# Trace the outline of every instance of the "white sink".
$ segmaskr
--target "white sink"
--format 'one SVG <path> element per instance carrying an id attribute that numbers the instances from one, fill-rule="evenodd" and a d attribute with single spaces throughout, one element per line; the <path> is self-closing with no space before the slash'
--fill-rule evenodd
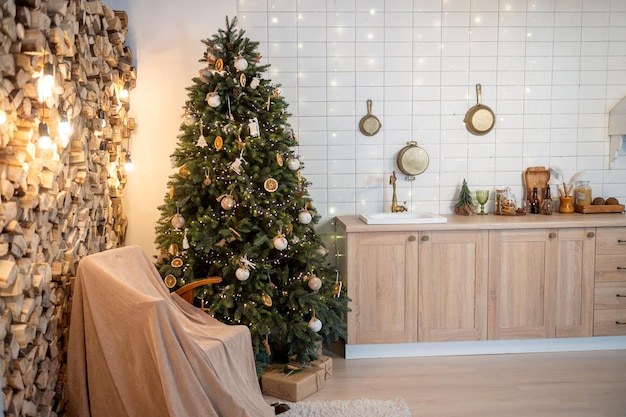
<path id="1" fill-rule="evenodd" d="M 401 212 L 397 213 L 383 213 L 361 214 L 358 216 L 364 223 L 369 224 L 411 224 L 434 223 L 446 223 L 447 219 L 440 215 L 427 212 L 421 213 L 414 213 Z"/>

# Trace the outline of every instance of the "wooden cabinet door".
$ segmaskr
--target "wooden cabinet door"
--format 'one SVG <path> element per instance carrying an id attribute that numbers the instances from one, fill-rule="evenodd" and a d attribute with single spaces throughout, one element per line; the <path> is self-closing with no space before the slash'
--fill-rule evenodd
<path id="1" fill-rule="evenodd" d="M 487 338 L 487 294 L 488 272 L 488 231 L 435 231 L 420 233 L 419 262 L 419 297 L 418 341 L 444 341 L 483 340 Z"/>
<path id="2" fill-rule="evenodd" d="M 488 339 L 510 339 L 555 337 L 553 303 L 550 296 L 554 293 L 554 289 L 557 258 L 556 232 L 543 229 L 533 229 L 529 230 L 496 230 L 490 232 L 488 331 Z"/>
<path id="3" fill-rule="evenodd" d="M 349 307 L 353 310 L 348 313 L 348 344 L 400 343 L 417 341 L 418 241 L 417 233 L 357 233 L 349 234 L 347 243 L 348 251 L 347 267 L 348 271 L 348 295 L 352 300 Z"/>
<path id="4" fill-rule="evenodd" d="M 557 240 L 558 246 L 556 278 L 556 290 L 554 295 L 555 309 L 555 337 L 587 337 L 592 335 L 593 325 L 594 271 L 595 245 L 595 229 L 575 228 L 577 229 L 559 229 Z"/>

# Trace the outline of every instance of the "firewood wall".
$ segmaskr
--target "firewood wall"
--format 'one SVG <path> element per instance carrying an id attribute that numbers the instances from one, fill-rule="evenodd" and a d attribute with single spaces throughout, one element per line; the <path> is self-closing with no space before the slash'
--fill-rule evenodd
<path id="1" fill-rule="evenodd" d="M 63 394 L 65 351 L 64 344 L 68 330 L 72 284 L 78 262 L 86 255 L 124 245 L 126 218 L 121 202 L 126 181 L 125 163 L 129 157 L 130 143 L 134 120 L 129 117 L 130 101 L 128 93 L 135 85 L 136 77 L 131 50 L 124 44 L 129 28 L 125 11 L 113 11 L 99 1 L 63 0 L 0 0 L 0 335 L 3 407 L 5 416 L 55 416 L 63 413 L 65 401 Z"/>

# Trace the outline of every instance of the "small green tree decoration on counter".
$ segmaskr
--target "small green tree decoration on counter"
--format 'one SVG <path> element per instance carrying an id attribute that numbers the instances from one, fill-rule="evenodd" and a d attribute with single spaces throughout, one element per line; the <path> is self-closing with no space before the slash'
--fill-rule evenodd
<path id="1" fill-rule="evenodd" d="M 455 214 L 467 216 L 475 214 L 475 208 L 471 194 L 469 188 L 465 179 L 464 178 L 458 200 L 454 208 Z"/>
<path id="2" fill-rule="evenodd" d="M 326 262 L 327 250 L 314 227 L 319 219 L 307 190 L 309 184 L 301 173 L 303 165 L 295 151 L 297 140 L 288 123 L 287 105 L 278 88 L 262 76 L 269 66 L 259 65 L 258 42 L 251 42 L 236 26 L 236 19 L 226 19 L 226 28 L 204 41 L 206 52 L 201 62 L 206 64 L 189 88 L 177 147 L 171 158 L 178 171 L 168 181 L 169 191 L 160 210 L 156 242 L 163 254 L 156 263 L 167 286 L 173 289 L 205 277 L 221 276 L 221 283 L 203 287 L 197 291 L 195 303 L 222 322 L 249 326 L 256 357 L 268 362 L 296 357 L 299 362 L 307 362 L 316 358 L 322 341 L 328 343 L 346 335 L 345 315 L 348 301 L 335 268 Z"/>

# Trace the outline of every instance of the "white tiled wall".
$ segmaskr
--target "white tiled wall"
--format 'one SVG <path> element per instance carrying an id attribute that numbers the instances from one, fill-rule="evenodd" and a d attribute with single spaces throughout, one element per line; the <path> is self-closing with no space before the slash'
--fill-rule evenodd
<path id="1" fill-rule="evenodd" d="M 430 166 L 412 182 L 398 174 L 398 202 L 406 201 L 411 210 L 450 213 L 464 178 L 472 189 L 510 186 L 517 196 L 523 197 L 522 171 L 531 166 L 560 167 L 568 177 L 583 169 L 597 196 L 615 196 L 626 202 L 626 169 L 609 169 L 608 111 L 626 94 L 626 0 L 238 0 L 239 23 L 250 39 L 259 41 L 264 63 L 272 64 L 267 77 L 280 85 L 292 115 L 290 122 L 299 137 L 305 177 L 314 184 L 309 188 L 325 229 L 334 215 L 389 211 L 391 192 L 389 177 L 395 168 L 395 155 L 409 141 L 415 141 L 430 154 Z M 483 103 L 491 107 L 498 117 L 495 128 L 486 136 L 473 136 L 466 131 L 462 121 L 467 110 L 476 103 L 475 84 L 482 83 Z M 366 114 L 366 99 L 373 99 L 373 113 L 383 123 L 379 134 L 368 138 L 358 131 L 359 120 Z"/>

